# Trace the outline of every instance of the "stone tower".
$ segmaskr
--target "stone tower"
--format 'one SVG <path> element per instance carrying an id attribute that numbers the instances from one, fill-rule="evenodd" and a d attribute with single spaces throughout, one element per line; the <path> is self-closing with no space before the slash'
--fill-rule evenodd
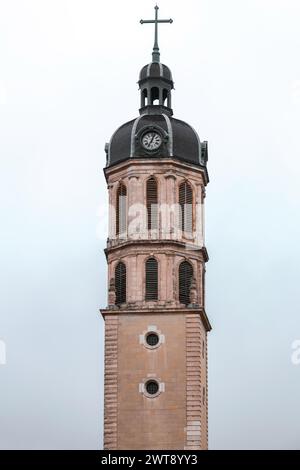
<path id="1" fill-rule="evenodd" d="M 157 39 L 158 22 L 171 22 L 171 20 L 158 20 L 156 7 L 155 20 L 147 21 L 155 24 L 155 40 L 151 63 L 144 66 L 139 75 L 140 102 L 139 117 L 118 127 L 105 148 L 107 158 L 105 172 L 109 195 L 109 235 L 105 252 L 108 265 L 108 305 L 101 312 L 105 321 L 104 439 L 104 448 L 112 450 L 141 449 L 206 449 L 208 445 L 207 431 L 207 333 L 211 327 L 205 311 L 205 264 L 208 258 L 204 242 L 204 208 L 205 188 L 208 182 L 207 163 L 207 142 L 201 142 L 195 130 L 185 122 L 174 118 L 171 102 L 173 81 L 170 69 L 160 61 Z"/>

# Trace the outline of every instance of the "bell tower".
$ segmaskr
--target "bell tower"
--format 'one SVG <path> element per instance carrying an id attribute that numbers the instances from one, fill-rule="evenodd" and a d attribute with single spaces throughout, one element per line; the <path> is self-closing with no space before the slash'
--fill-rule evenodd
<path id="1" fill-rule="evenodd" d="M 106 145 L 106 166 L 104 170 L 109 194 L 109 234 L 105 251 L 108 267 L 108 305 L 101 312 L 105 321 L 104 437 L 104 448 L 111 450 L 162 449 L 186 450 L 207 449 L 207 333 L 211 328 L 205 309 L 205 267 L 208 257 L 204 242 L 204 210 L 205 188 L 208 182 L 207 163 L 207 142 L 201 142 L 194 128 L 173 116 L 171 96 L 173 88 L 173 79 L 170 69 L 160 62 L 157 25 L 173 21 L 158 19 L 158 7 L 155 6 L 155 20 L 140 20 L 155 25 L 155 36 L 152 61 L 141 69 L 139 77 L 140 101 L 139 116 L 119 127 Z"/>

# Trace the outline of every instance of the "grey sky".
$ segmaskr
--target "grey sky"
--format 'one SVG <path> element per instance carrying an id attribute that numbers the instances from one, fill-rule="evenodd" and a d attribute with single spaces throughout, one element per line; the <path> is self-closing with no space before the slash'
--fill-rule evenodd
<path id="1" fill-rule="evenodd" d="M 106 237 L 106 187 L 102 171 L 105 162 L 104 145 L 116 127 L 137 115 L 139 100 L 136 82 L 140 68 L 151 60 L 153 29 L 150 25 L 140 26 L 139 18 L 152 18 L 154 1 L 46 0 L 0 0 L 0 72 L 1 246 L 1 296 L 0 339 L 6 342 L 7 365 L 0 365 L 0 449 L 100 448 L 102 440 L 102 322 L 97 309 L 106 304 L 106 262 L 102 251 Z M 298 0 L 218 0 L 186 1 L 160 0 L 160 15 L 174 18 L 174 24 L 160 27 L 161 60 L 172 69 L 176 89 L 173 94 L 174 115 L 188 122 L 197 129 L 201 139 L 209 141 L 209 172 L 211 181 L 207 189 L 206 212 L 206 243 L 210 257 L 207 267 L 207 312 L 214 328 L 209 338 L 209 414 L 210 448 L 300 448 L 300 367 L 291 363 L 292 342 L 300 337 L 299 303 L 300 107 L 300 5 Z"/>

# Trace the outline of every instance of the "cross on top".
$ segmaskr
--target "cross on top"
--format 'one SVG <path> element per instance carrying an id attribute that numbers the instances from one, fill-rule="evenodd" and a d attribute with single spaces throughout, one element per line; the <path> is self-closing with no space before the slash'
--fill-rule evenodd
<path id="1" fill-rule="evenodd" d="M 155 33 L 153 50 L 152 55 L 152 61 L 155 62 L 160 62 L 160 54 L 158 44 L 158 23 L 173 23 L 173 19 L 158 19 L 158 11 L 159 7 L 157 5 L 153 8 L 155 8 L 155 19 L 153 20 L 142 20 L 141 18 L 140 22 L 141 24 L 150 23 L 154 23 L 155 25 Z"/>

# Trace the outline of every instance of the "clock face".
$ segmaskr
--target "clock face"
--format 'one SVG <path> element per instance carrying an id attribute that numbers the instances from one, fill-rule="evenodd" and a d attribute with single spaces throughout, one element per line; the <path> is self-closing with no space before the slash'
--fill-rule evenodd
<path id="1" fill-rule="evenodd" d="M 162 143 L 162 139 L 160 134 L 158 132 L 154 131 L 150 131 L 145 133 L 142 137 L 142 143 L 143 147 L 147 150 L 155 150 L 159 148 Z"/>

